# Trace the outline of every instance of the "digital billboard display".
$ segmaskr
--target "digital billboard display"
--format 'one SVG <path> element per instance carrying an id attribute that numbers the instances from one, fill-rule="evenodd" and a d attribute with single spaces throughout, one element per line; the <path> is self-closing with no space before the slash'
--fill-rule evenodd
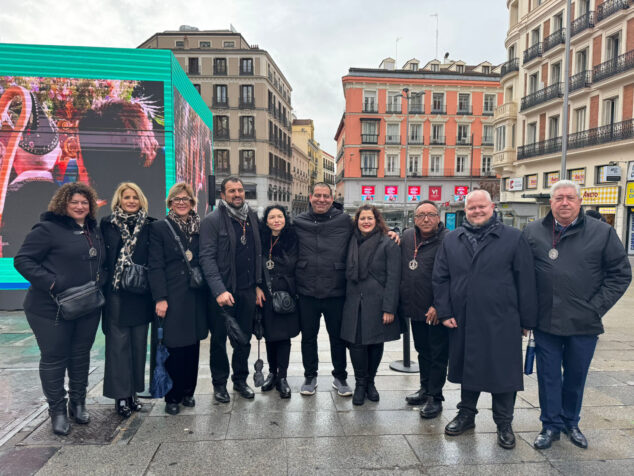
<path id="1" fill-rule="evenodd" d="M 80 181 L 95 187 L 99 197 L 99 218 L 110 213 L 109 203 L 118 184 L 123 181 L 136 182 L 147 196 L 150 206 L 150 216 L 164 217 L 165 149 L 164 82 L 152 81 L 0 76 L 0 257 L 13 257 L 17 252 L 25 236 L 47 206 L 56 189 L 64 183 Z"/>

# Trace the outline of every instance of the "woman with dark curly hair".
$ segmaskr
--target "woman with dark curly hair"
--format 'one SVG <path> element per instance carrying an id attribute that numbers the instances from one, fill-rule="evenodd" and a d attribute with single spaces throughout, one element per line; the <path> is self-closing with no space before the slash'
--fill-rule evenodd
<path id="1" fill-rule="evenodd" d="M 401 253 L 398 245 L 387 236 L 388 229 L 381 214 L 377 208 L 371 205 L 363 205 L 357 211 L 354 220 L 354 232 L 349 244 L 346 268 L 347 288 L 342 321 L 341 338 L 350 344 L 349 349 L 355 375 L 356 385 L 353 396 L 353 405 L 362 405 L 366 397 L 371 401 L 378 401 L 379 397 L 374 381 L 383 354 L 384 342 L 400 339 L 400 326 L 395 317 L 398 303 L 401 269 Z"/>
<path id="2" fill-rule="evenodd" d="M 296 296 L 295 271 L 298 255 L 298 246 L 297 237 L 288 219 L 285 209 L 279 205 L 272 205 L 265 209 L 261 231 L 264 273 L 266 283 L 263 310 L 263 325 L 269 368 L 269 373 L 262 387 L 263 392 L 271 390 L 275 387 L 280 394 L 280 398 L 290 398 L 291 390 L 287 380 L 287 371 L 290 359 L 291 339 L 299 334 L 299 316 L 297 312 L 281 314 L 275 312 L 272 305 L 271 292 L 286 291 L 292 296 Z"/>
<path id="3" fill-rule="evenodd" d="M 100 308 L 88 309 L 87 313 L 74 320 L 68 320 L 60 313 L 54 297 L 63 291 L 95 281 L 100 286 L 104 277 L 105 249 L 95 218 L 97 207 L 97 194 L 92 188 L 82 183 L 68 183 L 59 188 L 49 203 L 48 209 L 27 236 L 14 260 L 15 267 L 31 284 L 23 304 L 28 322 L 36 337 L 41 354 L 39 370 L 43 390 L 48 403 L 54 434 L 66 435 L 70 431 L 64 382 L 65 375 L 68 370 L 70 400 L 68 412 L 77 424 L 87 424 L 90 418 L 85 406 L 90 354 L 100 319 Z"/>

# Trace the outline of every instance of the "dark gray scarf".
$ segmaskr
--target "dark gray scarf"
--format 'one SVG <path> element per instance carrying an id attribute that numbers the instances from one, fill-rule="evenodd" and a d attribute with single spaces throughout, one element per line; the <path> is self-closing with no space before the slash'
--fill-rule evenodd
<path id="1" fill-rule="evenodd" d="M 486 237 L 500 225 L 495 211 L 493 215 L 486 223 L 480 226 L 473 225 L 465 219 L 462 225 L 465 230 L 465 234 L 474 253 Z"/>
<path id="2" fill-rule="evenodd" d="M 346 269 L 346 278 L 354 282 L 359 282 L 367 279 L 370 267 L 382 236 L 382 234 L 378 228 L 376 228 L 364 237 L 359 230 L 356 228 L 349 244 Z"/>
<path id="3" fill-rule="evenodd" d="M 241 221 L 245 221 L 248 217 L 249 207 L 246 201 L 244 201 L 242 207 L 238 208 L 235 208 L 229 204 L 224 200 L 220 199 L 220 205 L 224 207 L 229 214 L 234 217 Z"/>

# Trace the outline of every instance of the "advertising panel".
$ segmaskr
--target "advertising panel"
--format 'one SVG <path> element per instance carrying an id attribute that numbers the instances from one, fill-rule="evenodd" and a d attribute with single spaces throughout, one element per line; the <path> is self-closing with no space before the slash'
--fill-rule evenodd
<path id="1" fill-rule="evenodd" d="M 584 185 L 585 183 L 585 169 L 574 169 L 569 171 L 570 180 L 575 183 L 579 185 Z"/>
<path id="2" fill-rule="evenodd" d="M 184 181 L 192 185 L 198 200 L 198 213 L 203 217 L 207 211 L 207 175 L 212 173 L 212 165 L 211 161 L 212 151 L 211 131 L 201 118 L 185 100 L 175 87 L 173 88 L 174 96 L 174 131 L 175 153 L 176 181 Z"/>
<path id="3" fill-rule="evenodd" d="M 420 201 L 421 197 L 421 187 L 419 186 L 408 186 L 408 201 Z"/>
<path id="4" fill-rule="evenodd" d="M 632 206 L 634 206 L 634 182 L 629 182 L 631 183 L 627 183 L 626 190 L 625 201 L 625 205 Z"/>
<path id="5" fill-rule="evenodd" d="M 559 181 L 560 172 L 550 172 L 550 173 L 546 173 L 545 180 L 545 186 L 548 188 L 555 184 L 555 183 Z"/>
<path id="6" fill-rule="evenodd" d="M 532 174 L 534 175 L 527 175 L 526 178 L 526 188 L 529 189 L 537 189 L 538 181 L 537 174 Z"/>
<path id="7" fill-rule="evenodd" d="M 508 178 L 507 181 L 507 190 L 510 191 L 522 191 L 523 189 L 523 177 L 518 177 L 514 178 Z"/>
<path id="8" fill-rule="evenodd" d="M 630 161 L 628 164 L 628 168 L 626 180 L 629 181 L 634 181 L 634 161 Z"/>
<path id="9" fill-rule="evenodd" d="M 469 192 L 469 187 L 467 186 L 455 186 L 455 190 L 454 195 L 459 196 L 466 196 Z"/>
<path id="10" fill-rule="evenodd" d="M 152 81 L 0 76 L 0 257 L 13 257 L 18 250 L 26 234 L 39 219 L 57 188 L 65 183 L 79 181 L 89 184 L 96 189 L 99 199 L 98 217 L 109 215 L 112 195 L 119 182 L 130 181 L 137 183 L 148 198 L 151 216 L 160 217 L 164 215 L 165 152 L 164 97 L 163 82 Z"/>
<path id="11" fill-rule="evenodd" d="M 612 187 L 593 187 L 581 188 L 582 205 L 617 205 L 619 197 L 619 186 L 614 186 Z"/>
<path id="12" fill-rule="evenodd" d="M 442 190 L 442 186 L 429 186 L 429 200 L 436 201 L 441 201 Z"/>
<path id="13" fill-rule="evenodd" d="M 385 201 L 391 202 L 395 202 L 398 201 L 398 186 L 388 185 L 386 185 L 384 189 L 385 189 Z"/>
<path id="14" fill-rule="evenodd" d="M 363 202 L 364 201 L 371 201 L 375 199 L 375 186 L 363 186 L 362 184 L 361 189 L 361 193 Z"/>

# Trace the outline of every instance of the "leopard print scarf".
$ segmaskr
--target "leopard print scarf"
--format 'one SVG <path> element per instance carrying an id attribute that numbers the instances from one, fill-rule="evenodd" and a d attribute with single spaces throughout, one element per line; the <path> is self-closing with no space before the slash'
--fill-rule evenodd
<path id="1" fill-rule="evenodd" d="M 132 262 L 132 258 L 136 245 L 138 236 L 147 218 L 147 212 L 141 208 L 136 214 L 129 214 L 125 212 L 118 206 L 112 215 L 111 222 L 119 229 L 122 240 L 122 246 L 115 266 L 112 283 L 112 287 L 115 292 L 120 289 L 122 276 L 125 266 Z M 133 226 L 133 232 L 129 232 Z"/>

